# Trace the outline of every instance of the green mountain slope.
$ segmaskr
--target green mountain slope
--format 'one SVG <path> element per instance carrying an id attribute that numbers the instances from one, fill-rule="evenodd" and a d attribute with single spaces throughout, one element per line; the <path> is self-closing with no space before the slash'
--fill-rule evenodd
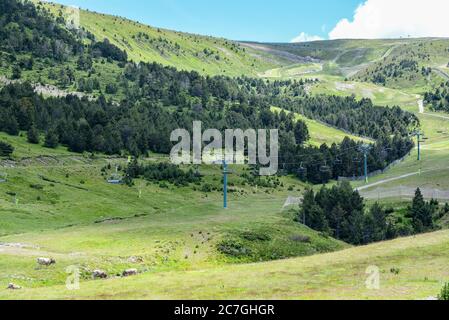
<path id="1" fill-rule="evenodd" d="M 204 74 L 213 75 L 221 74 L 230 76 L 245 75 L 256 76 L 260 72 L 282 65 L 284 61 L 274 56 L 243 47 L 237 42 L 224 39 L 173 31 L 149 26 L 123 18 L 84 10 L 80 10 L 80 26 L 90 32 L 99 40 L 106 38 L 112 43 L 128 53 L 129 58 L 135 61 L 156 62 L 183 70 L 194 70 Z M 56 16 L 67 16 L 66 7 L 57 4 L 35 1 L 49 10 Z"/>
<path id="2" fill-rule="evenodd" d="M 352 78 L 360 81 L 377 82 L 382 74 L 387 72 L 391 65 L 399 64 L 404 60 L 411 60 L 417 63 L 416 70 L 411 70 L 419 75 L 422 67 L 428 67 L 439 68 L 448 64 L 449 39 L 428 38 L 420 39 L 362 40 L 338 40 L 291 44 L 275 43 L 269 43 L 263 44 L 247 42 L 241 44 L 245 47 L 257 49 L 281 57 L 288 57 L 292 60 L 297 59 L 297 63 L 302 62 L 309 65 L 308 73 L 335 75 Z M 402 79 L 391 79 L 387 86 L 404 88 L 412 86 L 417 79 L 425 83 L 426 74 L 421 77 L 414 77 L 410 78 L 411 74 L 401 75 L 397 72 L 393 78 L 404 78 Z M 275 73 L 285 76 L 291 75 L 291 70 L 285 68 Z M 317 68 L 315 64 L 321 64 L 323 68 Z M 267 78 L 271 75 L 268 71 Z M 403 79 L 408 79 L 408 83 Z"/>

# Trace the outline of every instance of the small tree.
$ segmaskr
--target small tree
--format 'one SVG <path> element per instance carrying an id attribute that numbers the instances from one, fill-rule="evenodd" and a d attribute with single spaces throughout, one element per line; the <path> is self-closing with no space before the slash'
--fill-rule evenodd
<path id="1" fill-rule="evenodd" d="M 35 144 L 39 144 L 39 132 L 33 124 L 28 131 L 27 134 L 27 141 L 30 143 Z"/>
<path id="2" fill-rule="evenodd" d="M 11 145 L 5 142 L 1 141 L 0 142 L 0 156 L 7 157 L 8 157 L 13 153 L 14 149 Z"/>
<path id="3" fill-rule="evenodd" d="M 416 191 L 415 196 L 413 200 L 412 205 L 408 210 L 408 217 L 412 218 L 412 223 L 415 233 L 421 233 L 433 229 L 433 216 L 434 206 L 430 203 L 426 203 L 419 187 Z"/>
<path id="4" fill-rule="evenodd" d="M 59 139 L 57 134 L 56 133 L 53 129 L 50 129 L 47 133 L 45 137 L 45 141 L 44 146 L 48 148 L 55 148 L 57 147 L 59 143 Z"/>
<path id="5" fill-rule="evenodd" d="M 443 286 L 443 287 L 439 296 L 438 295 L 438 300 L 445 301 L 449 301 L 449 282 Z"/>
<path id="6" fill-rule="evenodd" d="M 21 66 L 16 65 L 14 67 L 13 65 L 12 74 L 12 79 L 15 80 L 21 79 L 22 75 L 22 71 L 20 67 Z"/>

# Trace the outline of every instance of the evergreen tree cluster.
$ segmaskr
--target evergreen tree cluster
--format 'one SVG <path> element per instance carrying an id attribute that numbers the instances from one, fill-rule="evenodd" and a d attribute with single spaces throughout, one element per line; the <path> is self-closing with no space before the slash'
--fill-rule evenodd
<path id="1" fill-rule="evenodd" d="M 365 208 L 364 201 L 358 192 L 353 190 L 349 183 L 344 182 L 330 188 L 324 186 L 316 193 L 310 189 L 306 191 L 303 202 L 300 206 L 297 220 L 315 230 L 324 232 L 336 238 L 351 244 L 358 245 L 371 243 L 408 235 L 421 233 L 436 230 L 435 221 L 449 213 L 449 205 L 441 209 L 438 202 L 434 199 L 428 202 L 424 201 L 421 191 L 417 190 L 411 206 L 407 208 L 405 216 L 401 217 L 394 216 L 394 209 L 387 209 L 376 203 L 369 208 Z"/>
<path id="2" fill-rule="evenodd" d="M 191 183 L 197 183 L 201 181 L 201 176 L 192 169 L 185 171 L 182 170 L 177 166 L 170 163 L 160 163 L 140 164 L 136 159 L 126 167 L 126 175 L 125 182 L 130 183 L 133 179 L 142 178 L 152 182 L 169 182 L 174 184 L 177 186 L 185 186 Z"/>
<path id="3" fill-rule="evenodd" d="M 309 118 L 323 122 L 337 128 L 362 136 L 378 139 L 391 135 L 406 136 L 409 132 L 411 127 L 419 125 L 419 121 L 417 117 L 411 113 L 404 111 L 399 107 L 395 106 L 391 108 L 374 106 L 370 99 L 364 99 L 358 100 L 353 96 L 341 97 L 330 95 L 318 95 L 294 100 L 290 99 L 285 99 L 281 106 L 287 110 L 297 112 L 302 114 Z"/>
<path id="4" fill-rule="evenodd" d="M 433 110 L 436 111 L 441 111 L 448 112 L 449 114 L 449 81 L 443 83 L 437 88 L 436 88 L 434 92 L 426 92 L 424 98 L 424 100 L 426 104 L 430 104 Z"/>
<path id="5" fill-rule="evenodd" d="M 50 149 L 62 144 L 75 152 L 102 152 L 108 154 L 119 154 L 124 151 L 133 155 L 143 155 L 150 151 L 168 154 L 171 149 L 170 134 L 174 129 L 185 128 L 191 131 L 193 121 L 202 121 L 203 129 L 215 128 L 221 131 L 229 128 L 250 129 L 280 129 L 281 149 L 279 162 L 284 172 L 296 174 L 306 181 L 320 183 L 339 176 L 361 176 L 359 144 L 349 139 L 331 146 L 323 145 L 318 148 L 305 145 L 310 138 L 307 126 L 303 121 L 296 121 L 292 113 L 283 112 L 276 114 L 270 110 L 274 105 L 290 111 L 294 111 L 354 134 L 364 135 L 377 140 L 368 159 L 369 171 L 383 169 L 391 162 L 406 155 L 414 145 L 407 135 L 410 128 L 419 124 L 415 116 L 398 108 L 375 107 L 368 98 L 358 102 L 354 97 L 321 96 L 313 97 L 306 94 L 305 86 L 317 80 L 285 80 L 271 81 L 245 77 L 233 78 L 222 76 L 203 76 L 196 72 L 181 71 L 155 63 L 140 63 L 126 62 L 128 56 L 106 40 L 97 43 L 92 35 L 86 34 L 92 44 L 85 46 L 82 41 L 83 33 L 69 30 L 53 19 L 47 11 L 37 8 L 28 1 L 5 0 L 0 3 L 0 48 L 14 57 L 17 52 L 32 54 L 30 61 L 21 62 L 22 67 L 32 68 L 32 57 L 44 57 L 53 62 L 61 61 L 70 55 L 76 61 L 78 69 L 91 72 L 94 58 L 104 57 L 104 65 L 116 59 L 122 67 L 116 79 L 108 79 L 108 84 L 100 84 L 98 78 L 75 79 L 75 72 L 69 67 L 60 69 L 60 79 L 63 86 L 77 81 L 80 91 L 91 92 L 105 86 L 107 94 L 116 94 L 120 87 L 120 103 L 108 101 L 102 95 L 95 101 L 70 95 L 64 98 L 44 98 L 35 93 L 28 83 L 7 85 L 0 92 L 0 130 L 16 136 L 21 130 L 28 132 L 28 140 L 32 143 L 40 143 L 40 134 L 45 135 L 44 145 Z M 20 77 L 21 67 L 17 65 L 17 77 Z M 42 54 L 42 47 L 53 49 Z"/>
<path id="6" fill-rule="evenodd" d="M 21 70 L 32 70 L 34 59 L 48 59 L 53 62 L 62 63 L 73 57 L 78 57 L 78 69 L 83 70 L 90 70 L 92 66 L 92 58 L 102 57 L 111 61 L 126 62 L 128 58 L 126 52 L 121 50 L 106 39 L 98 43 L 90 33 L 84 31 L 80 32 L 66 28 L 62 16 L 55 19 L 47 10 L 35 5 L 31 1 L 3 0 L 0 3 L 0 50 L 12 67 L 14 79 L 21 79 Z M 24 54 L 32 57 L 17 61 L 17 55 Z M 90 44 L 83 44 L 84 36 L 90 40 Z"/>

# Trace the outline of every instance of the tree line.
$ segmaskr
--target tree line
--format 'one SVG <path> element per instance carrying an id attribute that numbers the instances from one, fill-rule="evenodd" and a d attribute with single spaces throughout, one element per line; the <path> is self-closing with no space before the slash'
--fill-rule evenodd
<path id="1" fill-rule="evenodd" d="M 322 96 L 314 97 L 306 93 L 305 86 L 317 80 L 285 80 L 271 81 L 245 77 L 203 76 L 196 72 L 181 71 L 155 63 L 139 63 L 127 62 L 126 52 L 122 52 L 107 41 L 95 42 L 94 37 L 87 34 L 92 44 L 86 48 L 82 43 L 79 35 L 58 25 L 45 10 L 37 9 L 27 1 L 6 0 L 1 3 L 2 10 L 0 22 L 5 28 L 1 29 L 2 49 L 12 52 L 26 52 L 38 58 L 39 41 L 59 41 L 67 46 L 65 52 L 77 59 L 77 68 L 88 70 L 92 69 L 92 59 L 97 54 L 106 58 L 105 65 L 114 59 L 121 63 L 120 74 L 108 84 L 107 91 L 114 95 L 120 87 L 120 101 L 109 101 L 102 95 L 95 101 L 70 95 L 63 98 L 45 98 L 35 93 L 29 83 L 18 83 L 5 86 L 0 92 L 0 130 L 16 136 L 20 131 L 26 131 L 29 143 L 41 143 L 41 135 L 45 136 L 43 144 L 51 149 L 61 144 L 76 152 L 102 152 L 108 154 L 119 154 L 123 152 L 136 156 L 150 152 L 169 153 L 171 149 L 170 134 L 176 128 L 191 129 L 193 121 L 203 121 L 203 128 L 215 128 L 222 131 L 228 128 L 253 129 L 279 129 L 281 142 L 280 161 L 283 171 L 295 174 L 303 180 L 318 183 L 340 176 L 360 175 L 360 144 L 347 138 L 342 143 L 329 146 L 324 144 L 318 148 L 306 145 L 310 137 L 305 121 L 295 120 L 293 114 L 271 112 L 271 106 L 278 106 L 284 109 L 297 112 L 355 134 L 365 135 L 376 140 L 368 159 L 370 170 L 382 169 L 395 160 L 407 154 L 413 145 L 407 134 L 410 127 L 417 125 L 418 121 L 413 115 L 398 108 L 374 107 L 369 99 L 358 101 L 353 97 Z M 90 78 L 78 84 L 88 91 L 101 85 Z M 27 39 L 18 38 L 14 43 L 15 34 L 13 24 L 28 35 Z M 51 53 L 45 57 L 52 61 L 59 61 Z"/>
<path id="2" fill-rule="evenodd" d="M 432 92 L 426 92 L 424 96 L 424 100 L 426 104 L 430 104 L 433 111 L 441 111 L 448 112 L 449 114 L 449 81 L 443 83 L 442 83 L 441 83 L 439 87 L 438 87 Z"/>
<path id="3" fill-rule="evenodd" d="M 298 221 L 317 231 L 324 232 L 336 238 L 351 244 L 358 245 L 391 239 L 401 236 L 412 235 L 435 230 L 437 226 L 436 222 L 445 215 L 449 213 L 449 204 L 441 208 L 437 200 L 425 201 L 419 188 L 417 190 L 411 205 L 407 207 L 404 214 L 397 214 L 394 209 L 385 207 L 377 203 L 368 208 L 364 205 L 364 200 L 357 191 L 353 190 L 349 183 L 345 182 L 329 188 L 323 186 L 317 193 L 310 189 L 306 191 L 303 202 L 297 216 Z"/>

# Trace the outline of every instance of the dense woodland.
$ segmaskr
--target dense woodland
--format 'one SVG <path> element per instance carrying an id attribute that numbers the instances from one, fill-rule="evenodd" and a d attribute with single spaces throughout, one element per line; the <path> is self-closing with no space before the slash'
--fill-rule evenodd
<path id="1" fill-rule="evenodd" d="M 69 58 L 76 60 L 78 69 L 94 74 L 92 61 L 101 56 L 103 65 L 112 65 L 121 71 L 115 82 L 106 84 L 106 94 L 114 95 L 120 87 L 120 101 L 111 101 L 102 94 L 95 100 L 70 96 L 63 98 L 45 98 L 36 94 L 29 83 L 16 83 L 5 86 L 0 92 L 0 130 L 16 136 L 21 131 L 26 131 L 29 143 L 43 143 L 46 147 L 53 148 L 61 144 L 76 152 L 102 152 L 108 154 L 128 153 L 135 156 L 144 155 L 151 151 L 167 154 L 171 149 L 170 134 L 176 128 L 190 129 L 194 120 L 203 121 L 203 129 L 212 128 L 223 130 L 229 128 L 280 129 L 280 162 L 282 173 L 292 173 L 306 181 L 321 183 L 340 176 L 358 176 L 362 174 L 360 144 L 346 138 L 341 144 L 317 148 L 308 146 L 309 133 L 305 122 L 293 120 L 293 114 L 271 112 L 272 105 L 300 113 L 355 134 L 366 136 L 376 140 L 368 159 L 369 171 L 384 169 L 390 162 L 405 156 L 414 145 L 407 135 L 410 128 L 418 124 L 416 117 L 398 108 L 389 108 L 373 106 L 370 100 L 358 101 L 352 97 L 321 96 L 311 97 L 306 94 L 305 85 L 315 80 L 301 80 L 271 81 L 244 77 L 232 78 L 221 76 L 207 77 L 194 72 L 181 71 L 155 63 L 140 63 L 126 62 L 128 56 L 106 40 L 97 42 L 93 36 L 82 30 L 76 32 L 67 30 L 56 22 L 45 12 L 26 2 L 7 0 L 1 2 L 0 37 L 2 50 L 14 56 L 18 53 L 30 54 L 29 60 L 44 58 L 53 63 L 62 63 Z M 88 90 L 105 86 L 98 78 L 78 79 L 78 85 Z M 20 63 L 14 62 L 19 76 L 22 67 L 33 68 L 33 63 Z M 82 37 L 89 40 L 85 46 L 81 41 Z M 65 72 L 65 78 L 73 74 Z"/>
<path id="2" fill-rule="evenodd" d="M 424 201 L 421 191 L 417 189 L 413 202 L 407 209 L 404 215 L 397 215 L 394 209 L 385 208 L 377 203 L 373 204 L 369 209 L 365 208 L 364 200 L 357 191 L 353 190 L 349 183 L 342 183 L 331 188 L 322 187 L 316 194 L 312 189 L 306 192 L 298 215 L 297 220 L 313 229 L 327 233 L 336 238 L 352 244 L 358 245 L 387 240 L 402 236 L 406 236 L 435 230 L 436 226 L 435 222 L 449 212 L 449 204 L 441 209 L 437 200 Z"/>
<path id="3" fill-rule="evenodd" d="M 435 111 L 441 111 L 448 112 L 449 114 L 449 81 L 444 83 L 443 83 L 433 92 L 427 92 L 424 97 L 425 103 L 430 104 L 432 109 Z"/>

